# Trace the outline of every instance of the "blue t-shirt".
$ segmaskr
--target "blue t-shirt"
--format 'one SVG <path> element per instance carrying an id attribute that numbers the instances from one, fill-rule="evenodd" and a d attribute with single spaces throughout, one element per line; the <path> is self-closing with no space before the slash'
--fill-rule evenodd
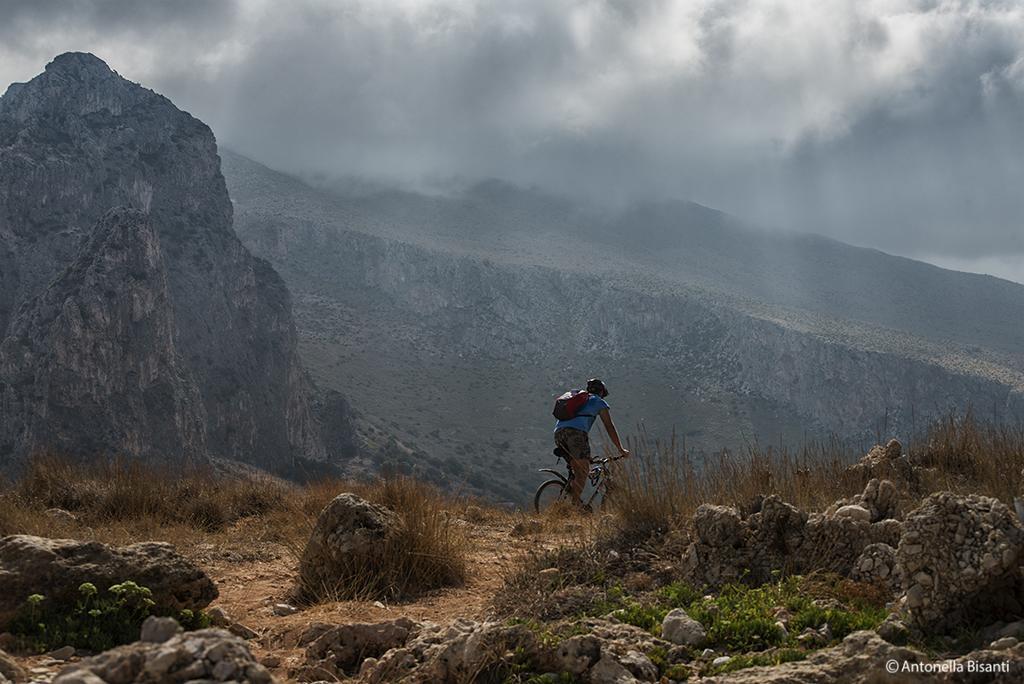
<path id="1" fill-rule="evenodd" d="M 589 432 L 597 416 L 601 410 L 610 408 L 607 402 L 603 398 L 593 393 L 574 418 L 567 420 L 560 420 L 556 422 L 555 431 L 564 428 L 574 428 L 585 432 Z"/>

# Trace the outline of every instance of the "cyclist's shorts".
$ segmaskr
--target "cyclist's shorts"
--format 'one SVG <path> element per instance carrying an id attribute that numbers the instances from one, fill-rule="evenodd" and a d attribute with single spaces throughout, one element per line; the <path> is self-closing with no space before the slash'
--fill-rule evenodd
<path id="1" fill-rule="evenodd" d="M 584 459 L 589 461 L 591 453 L 588 434 L 585 432 L 571 428 L 562 428 L 554 433 L 554 440 L 556 445 L 568 453 L 571 458 L 576 459 Z"/>

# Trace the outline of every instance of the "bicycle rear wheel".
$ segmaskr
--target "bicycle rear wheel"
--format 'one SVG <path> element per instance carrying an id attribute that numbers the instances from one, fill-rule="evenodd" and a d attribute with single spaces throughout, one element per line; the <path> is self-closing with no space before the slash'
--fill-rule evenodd
<path id="1" fill-rule="evenodd" d="M 552 506 L 565 499 L 566 487 L 562 480 L 552 479 L 541 484 L 537 490 L 534 499 L 534 506 L 536 514 L 542 513 Z"/>

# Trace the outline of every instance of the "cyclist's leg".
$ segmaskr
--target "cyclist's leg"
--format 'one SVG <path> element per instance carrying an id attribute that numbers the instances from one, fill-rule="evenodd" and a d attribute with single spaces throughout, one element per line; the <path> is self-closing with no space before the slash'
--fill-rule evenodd
<path id="1" fill-rule="evenodd" d="M 586 484 L 590 466 L 590 447 L 587 433 L 579 430 L 569 429 L 563 429 L 556 432 L 556 441 L 568 454 L 567 463 L 573 475 L 570 481 L 570 492 L 573 498 L 573 503 L 582 505 L 581 497 Z"/>

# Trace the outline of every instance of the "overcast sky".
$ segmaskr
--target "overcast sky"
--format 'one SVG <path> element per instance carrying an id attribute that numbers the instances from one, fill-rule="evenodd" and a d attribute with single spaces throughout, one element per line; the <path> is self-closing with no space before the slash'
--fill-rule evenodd
<path id="1" fill-rule="evenodd" d="M 5 0 L 0 1 L 0 83 L 28 80 L 59 52 L 77 50 L 95 52 L 122 75 L 156 89 L 210 124 L 223 144 L 285 171 L 367 176 L 422 187 L 457 179 L 493 177 L 601 199 L 666 197 L 690 199 L 762 224 L 811 231 L 964 270 L 976 270 L 1024 281 L 1024 3 L 1014 0 L 370 0 L 178 1 L 174 2 Z"/>

